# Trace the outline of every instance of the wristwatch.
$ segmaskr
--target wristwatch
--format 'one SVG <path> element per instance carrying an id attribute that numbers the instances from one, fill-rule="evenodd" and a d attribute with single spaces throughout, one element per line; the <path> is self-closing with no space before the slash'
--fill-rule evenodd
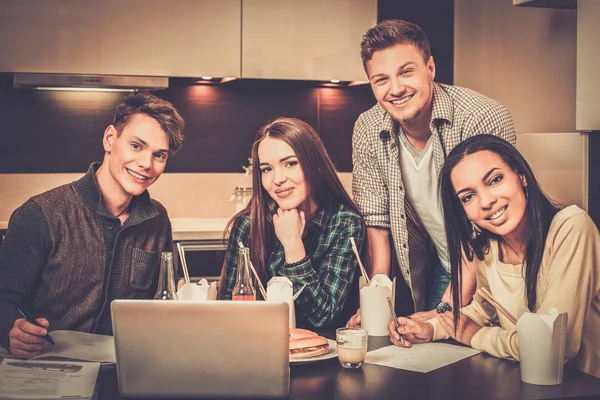
<path id="1" fill-rule="evenodd" d="M 441 314 L 452 310 L 452 307 L 448 302 L 442 301 L 436 306 L 436 311 Z"/>

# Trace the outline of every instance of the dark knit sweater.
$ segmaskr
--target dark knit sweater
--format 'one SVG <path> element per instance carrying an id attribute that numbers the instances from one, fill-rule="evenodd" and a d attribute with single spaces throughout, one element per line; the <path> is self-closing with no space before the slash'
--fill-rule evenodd
<path id="1" fill-rule="evenodd" d="M 8 348 L 8 334 L 19 315 L 15 309 L 15 305 L 23 305 L 36 317 L 46 317 L 50 323 L 49 331 L 63 329 L 106 334 L 112 334 L 110 302 L 118 298 L 151 298 L 156 289 L 161 251 L 172 251 L 172 237 L 170 221 L 163 206 L 150 198 L 147 191 L 133 198 L 129 207 L 129 216 L 122 227 L 118 218 L 114 217 L 104 204 L 95 176 L 99 164 L 92 164 L 86 174 L 79 180 L 33 197 L 16 210 L 11 217 L 5 239 L 0 249 L 0 345 Z"/>

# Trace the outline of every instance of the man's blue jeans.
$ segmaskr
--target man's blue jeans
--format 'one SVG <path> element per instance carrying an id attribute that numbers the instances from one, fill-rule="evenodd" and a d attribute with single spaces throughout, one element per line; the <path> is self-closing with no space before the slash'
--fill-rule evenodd
<path id="1" fill-rule="evenodd" d="M 434 309 L 440 301 L 450 282 L 450 273 L 446 271 L 439 260 L 437 260 L 429 266 L 426 293 L 427 294 L 426 301 L 426 310 Z"/>

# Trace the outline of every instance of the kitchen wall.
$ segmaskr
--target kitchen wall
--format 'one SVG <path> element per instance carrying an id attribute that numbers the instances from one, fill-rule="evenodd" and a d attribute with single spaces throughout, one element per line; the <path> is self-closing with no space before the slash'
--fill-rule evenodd
<path id="1" fill-rule="evenodd" d="M 577 92 L 576 115 L 576 129 L 592 130 L 588 135 L 589 143 L 588 196 L 589 205 L 588 212 L 599 228 L 600 226 L 600 176 L 600 126 L 600 96 L 600 81 L 598 77 L 598 66 L 600 62 L 600 48 L 597 43 L 600 36 L 600 26 L 598 22 L 600 18 L 600 3 L 596 0 L 577 0 L 577 33 L 578 37 L 577 46 Z"/>
<path id="2" fill-rule="evenodd" d="M 307 122 L 319 132 L 335 164 L 340 171 L 351 171 L 351 134 L 354 122 L 360 113 L 376 103 L 368 85 L 347 86 L 342 84 L 338 85 L 322 86 L 315 82 L 260 80 L 238 80 L 222 84 L 194 84 L 185 79 L 170 79 L 170 88 L 156 92 L 157 96 L 172 102 L 186 120 L 186 138 L 183 149 L 168 163 L 166 172 L 238 172 L 247 161 L 253 139 L 261 126 L 279 116 L 294 116 Z M 4 122 L 1 132 L 3 145 L 0 149 L 0 173 L 55 173 L 78 172 L 89 163 L 102 157 L 101 137 L 107 125 L 111 122 L 116 106 L 126 97 L 126 93 L 59 91 L 41 91 L 12 89 L 6 86 L 0 89 L 0 120 Z"/>
<path id="3" fill-rule="evenodd" d="M 479 91 L 505 104 L 513 116 L 517 132 L 569 132 L 575 130 L 576 45 L 577 25 L 576 10 L 566 10 L 512 6 L 512 0 L 483 1 L 479 0 L 455 0 L 455 34 L 454 83 Z"/>
<path id="4" fill-rule="evenodd" d="M 547 192 L 559 201 L 587 207 L 587 135 L 573 132 L 575 127 L 576 12 L 572 10 L 514 7 L 511 0 L 434 0 L 406 3 L 386 0 L 378 2 L 379 19 L 402 18 L 419 23 L 429 36 L 438 69 L 438 80 L 472 88 L 504 103 L 512 113 L 519 136 L 518 146 L 532 165 Z M 291 81 L 236 81 L 223 85 L 190 85 L 189 81 L 175 79 L 172 88 L 158 93 L 174 103 L 187 119 L 187 141 L 182 152 L 170 160 L 167 171 L 151 189 L 152 195 L 164 203 L 173 217 L 228 217 L 234 209 L 228 199 L 233 189 L 240 181 L 252 139 L 257 129 L 267 121 L 280 115 L 291 115 L 305 119 L 320 132 L 347 188 L 351 186 L 351 134 L 353 122 L 359 114 L 375 103 L 368 86 L 344 88 L 320 87 L 311 82 Z M 0 221 L 6 221 L 14 209 L 32 195 L 78 178 L 91 162 L 102 157 L 100 138 L 123 94 L 48 93 L 16 91 L 0 87 L 0 118 L 2 122 L 0 156 Z"/>
<path id="5" fill-rule="evenodd" d="M 241 184 L 243 173 L 165 173 L 149 189 L 151 196 L 159 200 L 166 207 L 171 218 L 227 218 L 233 215 L 236 207 L 229 200 L 235 186 Z M 8 221 L 13 211 L 31 196 L 70 182 L 80 178 L 84 173 L 44 174 L 0 174 L 0 192 L 2 196 L 0 203 L 0 221 Z M 340 173 L 339 175 L 346 189 L 351 193 L 351 173 Z"/>
<path id="6" fill-rule="evenodd" d="M 297 116 L 312 124 L 321 135 L 347 189 L 351 186 L 351 136 L 355 118 L 375 103 L 369 86 L 341 88 L 318 86 L 313 82 L 293 81 L 235 81 L 219 86 L 193 85 L 187 80 L 175 79 L 171 88 L 158 94 L 174 103 L 187 120 L 186 142 L 181 152 L 169 161 L 166 172 L 150 190 L 152 195 L 165 204 L 172 217 L 229 217 L 234 210 L 229 198 L 234 187 L 239 184 L 252 140 L 258 128 L 269 120 L 281 115 Z M 32 195 L 78 178 L 91 162 L 102 157 L 101 134 L 111 119 L 114 108 L 122 98 L 123 94 L 15 91 L 2 84 L 0 75 L 0 120 L 4 122 L 0 129 L 0 171 L 0 221 L 7 221 L 12 211 Z M 438 82 L 453 83 L 453 0 L 424 0 L 418 1 L 378 0 L 378 20 L 400 18 L 419 23 L 428 34 L 436 61 Z"/>
<path id="7" fill-rule="evenodd" d="M 194 85 L 189 82 L 175 79 L 169 89 L 157 92 L 159 96 L 173 102 L 186 120 L 186 140 L 181 151 L 170 159 L 165 173 L 151 189 L 151 194 L 165 205 L 172 217 L 229 217 L 235 210 L 229 199 L 234 187 L 239 185 L 243 174 L 242 165 L 246 165 L 253 139 L 258 129 L 267 122 L 281 115 L 298 117 L 310 123 L 320 134 L 347 187 L 350 188 L 351 154 L 351 137 L 354 122 L 360 113 L 372 106 L 375 102 L 369 86 L 320 86 L 314 82 L 256 80 L 231 82 L 221 85 Z M 102 132 L 111 121 L 116 105 L 127 95 L 122 93 L 64 92 L 42 92 L 11 89 L 5 86 L 0 89 L 0 120 L 4 121 L 0 134 L 0 189 L 3 199 L 0 203 L 0 221 L 7 221 L 13 210 L 33 195 L 78 178 L 91 162 L 103 159 Z"/>
<path id="8" fill-rule="evenodd" d="M 455 0 L 455 39 L 454 84 L 471 88 L 498 100 L 508 107 L 513 117 L 518 136 L 517 146 L 532 166 L 542 186 L 551 197 L 565 204 L 575 204 L 588 209 L 588 135 L 575 132 L 575 107 L 577 31 L 577 10 L 565 10 L 530 7 L 517 7 L 512 5 L 512 0 L 483 1 L 479 0 Z"/>
<path id="9" fill-rule="evenodd" d="M 589 207 L 588 198 L 588 158 L 589 146 L 587 134 L 578 132 L 554 132 L 550 133 L 526 133 L 518 134 L 517 147 L 532 167 L 542 187 L 549 197 L 565 205 L 575 204 L 587 211 Z"/>
<path id="10" fill-rule="evenodd" d="M 430 0 L 407 3 L 385 0 L 378 3 L 379 19 L 404 18 L 420 24 L 430 38 L 440 81 L 473 88 L 502 102 L 511 110 L 520 139 L 518 146 L 533 165 L 547 191 L 561 201 L 585 206 L 586 174 L 583 154 L 587 145 L 586 136 L 574 132 L 575 107 L 576 11 L 514 7 L 511 0 Z M 346 185 L 350 186 L 350 140 L 353 121 L 358 114 L 375 102 L 368 87 L 339 89 L 319 87 L 301 82 L 240 82 L 219 86 L 192 86 L 184 81 L 161 94 L 176 104 L 188 121 L 187 142 L 184 150 L 170 161 L 167 171 L 151 189 L 153 195 L 165 203 L 173 217 L 201 217 L 228 216 L 232 209 L 227 199 L 241 178 L 241 167 L 245 162 L 254 133 L 267 120 L 280 115 L 294 115 L 307 120 L 321 133 Z M 7 220 L 13 210 L 30 196 L 79 177 L 91 161 L 101 159 L 100 136 L 122 94 L 41 93 L 17 91 L 0 88 L 0 110 L 2 122 L 0 156 L 0 221 Z M 552 163 L 545 161 L 539 154 L 551 155 Z"/>

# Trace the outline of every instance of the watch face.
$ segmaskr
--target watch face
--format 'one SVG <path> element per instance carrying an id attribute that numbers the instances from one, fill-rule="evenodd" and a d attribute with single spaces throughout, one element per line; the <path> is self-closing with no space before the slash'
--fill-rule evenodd
<path id="1" fill-rule="evenodd" d="M 437 305 L 436 309 L 437 313 L 444 313 L 452 310 L 452 309 L 451 305 L 447 302 L 441 302 Z"/>

